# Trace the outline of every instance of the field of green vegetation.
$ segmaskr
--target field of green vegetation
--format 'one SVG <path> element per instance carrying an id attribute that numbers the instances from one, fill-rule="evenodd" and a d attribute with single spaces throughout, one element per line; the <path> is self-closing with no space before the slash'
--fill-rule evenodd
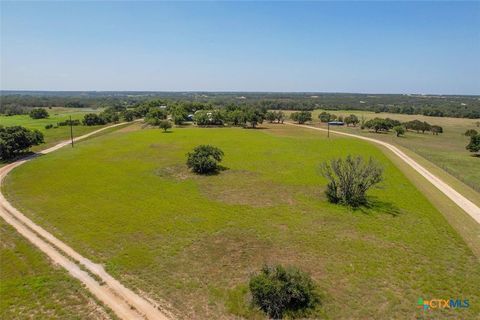
<path id="1" fill-rule="evenodd" d="M 375 117 L 395 119 L 404 122 L 410 121 L 416 119 L 427 122 L 433 125 L 438 125 L 443 127 L 444 132 L 439 135 L 433 135 L 428 132 L 424 134 L 411 131 L 407 132 L 405 136 L 400 137 L 396 137 L 393 132 L 387 133 L 376 133 L 366 130 L 361 130 L 359 125 L 356 127 L 330 127 L 334 130 L 340 130 L 371 137 L 401 146 L 409 149 L 435 164 L 463 182 L 478 192 L 480 189 L 480 158 L 474 156 L 464 147 L 469 143 L 469 138 L 463 135 L 467 129 L 475 129 L 480 132 L 480 128 L 476 126 L 477 119 L 469 119 L 425 116 L 419 115 L 410 115 L 387 113 L 378 113 L 354 110 L 350 111 L 325 111 L 333 114 L 347 116 L 350 114 L 355 114 L 361 119 L 367 120 Z M 314 122 L 319 123 L 318 114 L 324 110 L 316 110 L 313 115 Z"/>
<path id="2" fill-rule="evenodd" d="M 472 319 L 480 313 L 480 270 L 477 259 L 458 234 L 424 196 L 378 148 L 366 142 L 344 137 L 326 138 L 324 134 L 284 125 L 271 125 L 268 129 L 212 128 L 207 129 L 191 128 L 174 129 L 172 133 L 163 133 L 158 129 L 141 129 L 139 124 L 132 126 L 80 143 L 74 149 L 66 148 L 38 158 L 14 170 L 6 179 L 3 189 L 10 201 L 35 221 L 90 259 L 105 265 L 109 272 L 128 286 L 135 288 L 166 304 L 184 318 L 225 318 L 238 316 L 261 318 L 261 313 L 250 307 L 247 286 L 249 276 L 267 262 L 296 266 L 312 275 L 322 293 L 322 305 L 317 314 L 334 319 L 397 319 L 430 317 L 417 308 L 418 298 L 470 299 L 470 309 L 429 310 L 433 318 Z M 320 162 L 348 154 L 370 156 L 381 162 L 385 171 L 385 181 L 370 193 L 370 207 L 355 210 L 328 203 L 323 193 L 327 181 L 317 172 Z M 185 154 L 204 142 L 220 147 L 225 153 L 223 164 L 229 169 L 212 176 L 195 176 L 186 169 Z"/>
<path id="3" fill-rule="evenodd" d="M 0 245 L 0 319 L 110 319 L 111 316 L 98 306 L 88 292 L 83 288 L 79 282 L 73 279 L 63 270 L 51 264 L 48 258 L 24 239 L 10 226 L 0 219 L 1 240 Z"/>
<path id="4" fill-rule="evenodd" d="M 44 119 L 33 119 L 28 115 L 18 115 L 8 116 L 0 115 L 0 125 L 7 126 L 13 126 L 17 125 L 32 129 L 36 129 L 40 131 L 44 134 L 45 144 L 32 147 L 33 152 L 44 149 L 54 145 L 59 142 L 70 138 L 70 126 L 60 126 L 57 128 L 45 129 L 46 125 L 51 124 L 55 126 L 59 122 L 67 121 L 71 116 L 73 120 L 82 120 L 84 115 L 88 113 L 96 113 L 102 110 L 97 109 L 81 108 L 59 108 L 47 109 L 50 116 Z M 74 126 L 73 131 L 74 137 L 82 135 L 95 130 L 103 126 Z"/>

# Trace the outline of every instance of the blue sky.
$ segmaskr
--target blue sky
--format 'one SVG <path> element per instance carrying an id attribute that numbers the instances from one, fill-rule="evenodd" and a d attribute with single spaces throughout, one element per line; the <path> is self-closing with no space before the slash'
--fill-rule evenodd
<path id="1" fill-rule="evenodd" d="M 218 91 L 310 91 L 333 92 L 407 93 L 480 94 L 480 2 L 296 2 L 1 2 L 1 88 L 39 90 L 131 90 L 178 91 L 195 90 Z"/>

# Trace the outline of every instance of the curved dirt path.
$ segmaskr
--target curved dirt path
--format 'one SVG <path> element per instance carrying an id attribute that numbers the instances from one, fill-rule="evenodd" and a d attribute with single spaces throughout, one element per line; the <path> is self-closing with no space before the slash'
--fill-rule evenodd
<path id="1" fill-rule="evenodd" d="M 387 148 L 424 177 L 437 188 L 468 214 L 478 223 L 480 224 L 480 208 L 462 195 L 446 183 L 426 169 L 399 149 L 391 144 L 375 139 L 338 131 L 330 130 L 330 133 L 342 135 L 356 138 L 376 143 Z M 326 132 L 326 129 L 304 125 L 300 125 L 291 123 L 286 123 L 286 124 L 299 127 Z"/>
<path id="2" fill-rule="evenodd" d="M 74 277 L 81 281 L 92 294 L 111 309 L 120 319 L 168 319 L 173 318 L 165 312 L 162 312 L 159 305 L 155 305 L 127 288 L 107 273 L 101 265 L 97 264 L 82 256 L 70 247 L 36 224 L 12 206 L 0 191 L 0 216 L 11 225 L 22 235 L 43 252 L 55 263 L 63 267 Z M 64 141 L 35 155 L 17 161 L 0 168 L 0 183 L 11 170 L 40 155 L 49 153 L 70 144 L 70 141 Z M 105 127 L 74 139 L 74 141 L 81 140 L 105 130 L 126 124 L 121 123 Z"/>

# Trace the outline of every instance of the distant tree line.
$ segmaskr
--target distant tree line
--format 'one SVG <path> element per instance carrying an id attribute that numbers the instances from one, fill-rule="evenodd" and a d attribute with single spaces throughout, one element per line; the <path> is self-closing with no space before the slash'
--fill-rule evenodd
<path id="1" fill-rule="evenodd" d="M 12 115 L 17 114 L 28 114 L 31 108 L 65 107 L 85 108 L 134 107 L 153 101 L 162 101 L 168 105 L 177 103 L 189 108 L 199 110 L 198 106 L 209 105 L 208 109 L 215 108 L 222 109 L 232 105 L 240 107 L 249 107 L 270 110 L 282 110 L 311 111 L 315 109 L 340 110 L 358 110 L 371 111 L 379 113 L 384 112 L 406 114 L 419 114 L 429 116 L 447 117 L 480 118 L 480 100 L 478 96 L 402 95 L 396 94 L 388 95 L 313 93 L 229 93 L 199 92 L 24 92 L 2 91 L 0 102 L 0 114 Z"/>

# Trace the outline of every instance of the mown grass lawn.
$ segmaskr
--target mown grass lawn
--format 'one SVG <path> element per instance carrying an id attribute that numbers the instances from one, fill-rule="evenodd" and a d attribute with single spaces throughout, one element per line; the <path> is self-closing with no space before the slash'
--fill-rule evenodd
<path id="1" fill-rule="evenodd" d="M 258 318 L 262 315 L 249 307 L 246 285 L 250 275 L 266 263 L 279 263 L 296 266 L 312 275 L 322 292 L 323 304 L 317 315 L 335 319 L 409 319 L 421 317 L 468 319 L 480 314 L 480 264 L 465 243 L 440 214 L 378 148 L 366 142 L 340 137 L 326 139 L 324 135 L 309 130 L 279 125 L 263 130 L 228 128 L 205 129 L 191 128 L 174 129 L 172 133 L 163 133 L 157 129 L 141 129 L 136 125 L 79 144 L 36 159 L 15 170 L 8 176 L 3 188 L 9 199 L 37 222 L 91 259 L 105 264 L 109 272 L 127 284 L 169 305 L 183 318 L 225 318 L 237 316 Z M 323 191 L 327 181 L 318 174 L 318 166 L 323 161 L 348 154 L 370 156 L 383 163 L 386 180 L 371 193 L 371 207 L 354 210 L 327 203 Z M 192 175 L 185 167 L 185 153 L 205 142 L 220 147 L 225 153 L 223 165 L 229 168 L 216 176 L 200 177 Z M 461 310 L 432 310 L 426 315 L 416 305 L 419 297 L 426 299 L 470 299 L 470 308 Z"/>
<path id="2" fill-rule="evenodd" d="M 79 282 L 73 279 L 63 270 L 53 265 L 43 254 L 24 239 L 10 226 L 0 218 L 0 319 L 110 319 L 112 316 L 99 307 L 87 291 Z"/>
<path id="3" fill-rule="evenodd" d="M 34 146 L 31 150 L 36 151 L 50 147 L 59 142 L 70 138 L 70 126 L 58 126 L 57 128 L 45 129 L 46 124 L 51 124 L 56 126 L 58 122 L 63 122 L 71 118 L 74 120 L 82 120 L 85 114 L 90 113 L 97 113 L 101 110 L 97 110 L 85 108 L 53 108 L 51 109 L 47 109 L 49 113 L 49 118 L 41 119 L 33 119 L 28 115 L 22 115 L 8 116 L 0 115 L 0 125 L 9 126 L 19 125 L 27 128 L 40 130 L 44 135 L 45 143 L 38 146 Z M 74 137 L 82 135 L 102 127 L 103 126 L 86 126 L 80 125 L 73 127 L 73 131 Z"/>

